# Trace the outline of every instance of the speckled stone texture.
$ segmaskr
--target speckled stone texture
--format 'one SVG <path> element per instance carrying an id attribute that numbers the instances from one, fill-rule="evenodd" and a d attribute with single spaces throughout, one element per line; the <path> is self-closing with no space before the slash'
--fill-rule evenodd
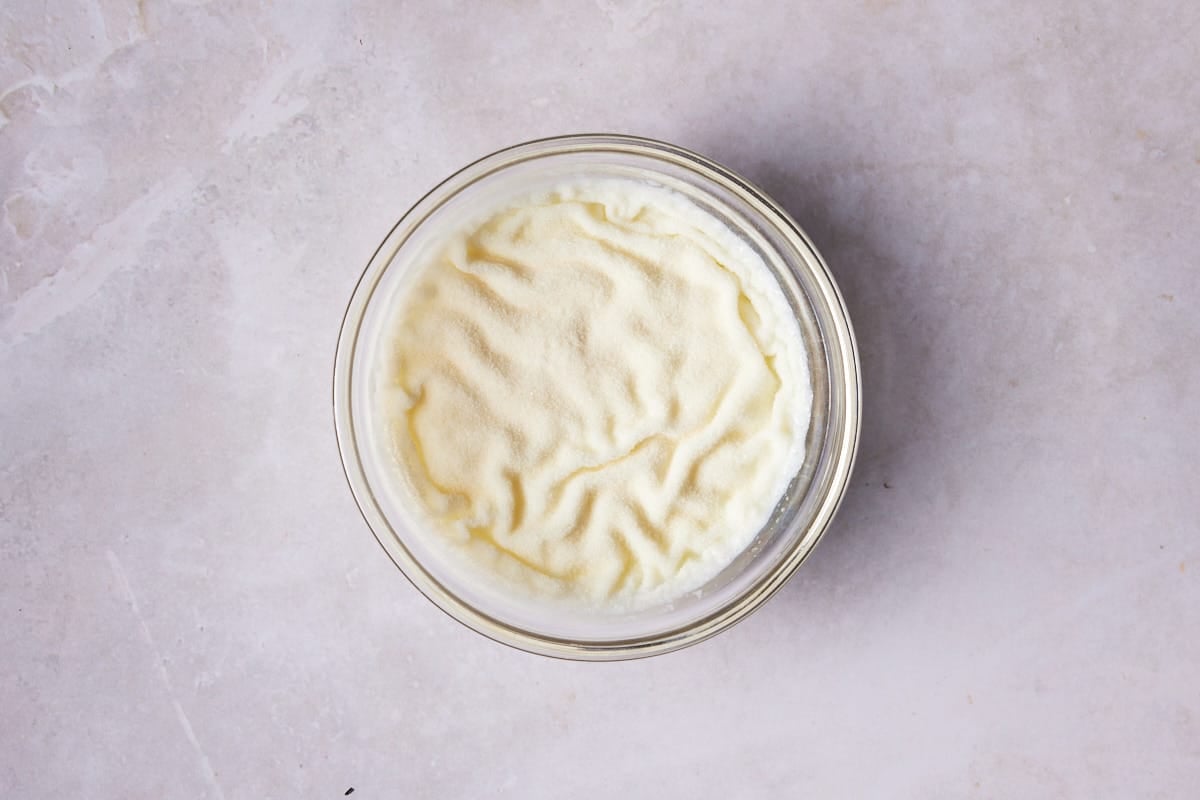
<path id="1" fill-rule="evenodd" d="M 201 4 L 162 1 L 14 2 L 0 10 L 0 797 L 343 798 L 568 797 L 1180 798 L 1194 795 L 1200 774 L 1200 58 L 1200 5 L 1189 2 L 501 3 Z M 592 130 L 631 132 L 671 140 L 732 165 L 776 195 L 815 237 L 841 283 L 859 333 L 866 393 L 861 459 L 840 517 L 803 571 L 753 618 L 707 644 L 650 661 L 610 665 L 558 663 L 505 649 L 451 622 L 405 582 L 363 525 L 340 473 L 330 411 L 332 355 L 343 306 L 374 247 L 407 206 L 446 174 L 492 149 L 537 136 Z"/>

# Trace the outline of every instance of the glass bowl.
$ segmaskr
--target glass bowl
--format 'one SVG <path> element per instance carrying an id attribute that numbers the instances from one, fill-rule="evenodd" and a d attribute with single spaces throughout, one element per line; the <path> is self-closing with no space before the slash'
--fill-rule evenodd
<path id="1" fill-rule="evenodd" d="M 389 556 L 416 588 L 454 619 L 495 640 L 540 655 L 586 660 L 615 660 L 663 653 L 701 641 L 733 625 L 765 602 L 799 567 L 826 530 L 845 492 L 855 457 L 860 427 L 860 371 L 854 336 L 842 298 L 827 267 L 811 241 L 779 205 L 734 172 L 683 148 L 653 140 L 619 135 L 575 135 L 528 142 L 486 156 L 449 177 L 416 203 L 398 222 L 372 256 L 353 293 L 342 324 L 335 357 L 333 399 L 336 435 L 348 484 L 367 523 Z M 419 530 L 423 523 L 403 491 L 375 403 L 382 356 L 397 300 L 415 275 L 414 264 L 447 231 L 506 197 L 559 180 L 591 176 L 647 179 L 682 194 L 721 220 L 757 252 L 775 275 L 805 340 L 814 397 L 804 462 L 762 530 L 735 560 L 704 586 L 670 602 L 628 613 L 587 614 L 557 603 L 536 603 L 475 582 L 432 544 L 438 534 Z"/>

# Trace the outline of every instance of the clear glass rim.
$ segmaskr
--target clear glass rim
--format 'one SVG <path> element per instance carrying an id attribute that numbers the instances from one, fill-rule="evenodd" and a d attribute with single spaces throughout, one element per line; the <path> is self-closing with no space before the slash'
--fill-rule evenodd
<path id="1" fill-rule="evenodd" d="M 366 525 L 396 566 L 421 593 L 452 618 L 494 641 L 543 656 L 590 661 L 632 659 L 673 651 L 707 639 L 748 616 L 774 594 L 801 565 L 825 533 L 845 494 L 856 456 L 861 424 L 861 378 L 857 345 L 844 300 L 823 257 L 801 227 L 761 189 L 728 168 L 681 147 L 652 139 L 618 134 L 577 134 L 532 140 L 498 150 L 458 170 L 425 194 L 400 218 L 373 253 L 356 284 L 340 325 L 334 361 L 332 393 L 335 432 L 345 478 Z M 449 591 L 409 553 L 384 515 L 368 481 L 356 443 L 351 402 L 353 362 L 360 326 L 376 286 L 406 238 L 445 202 L 484 177 L 526 159 L 583 151 L 633 154 L 669 160 L 723 186 L 749 205 L 815 268 L 810 275 L 832 320 L 832 330 L 823 332 L 823 339 L 836 344 L 836 349 L 827 348 L 827 356 L 840 362 L 837 369 L 830 363 L 830 381 L 836 373 L 844 398 L 845 417 L 839 440 L 833 443 L 830 481 L 810 524 L 790 552 L 748 589 L 712 613 L 686 626 L 634 639 L 603 641 L 581 641 L 541 635 L 498 620 Z"/>

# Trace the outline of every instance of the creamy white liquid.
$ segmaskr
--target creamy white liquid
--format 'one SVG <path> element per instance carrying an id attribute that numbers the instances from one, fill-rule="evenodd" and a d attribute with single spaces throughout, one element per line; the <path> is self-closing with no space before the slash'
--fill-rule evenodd
<path id="1" fill-rule="evenodd" d="M 733 560 L 761 530 L 801 464 L 812 399 L 803 340 L 779 286 L 755 252 L 718 220 L 670 189 L 631 180 L 604 179 L 568 185 L 501 209 L 480 224 L 451 237 L 398 302 L 382 399 L 398 470 L 428 531 L 460 554 L 464 570 L 534 596 L 572 598 L 601 608 L 626 609 L 673 599 L 703 584 Z"/>

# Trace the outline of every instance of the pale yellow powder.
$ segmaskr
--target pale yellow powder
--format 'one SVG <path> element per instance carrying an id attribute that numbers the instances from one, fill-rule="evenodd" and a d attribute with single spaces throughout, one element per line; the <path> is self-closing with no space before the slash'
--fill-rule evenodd
<path id="1" fill-rule="evenodd" d="M 427 264 L 399 306 L 391 355 L 387 414 L 399 467 L 432 531 L 459 546 L 470 562 L 535 591 L 571 595 L 594 603 L 625 607 L 672 598 L 698 586 L 730 562 L 760 530 L 801 463 L 812 400 L 803 342 L 778 286 L 756 253 L 714 218 L 672 191 L 629 180 L 582 182 L 501 210 L 483 224 L 454 238 Z"/>

